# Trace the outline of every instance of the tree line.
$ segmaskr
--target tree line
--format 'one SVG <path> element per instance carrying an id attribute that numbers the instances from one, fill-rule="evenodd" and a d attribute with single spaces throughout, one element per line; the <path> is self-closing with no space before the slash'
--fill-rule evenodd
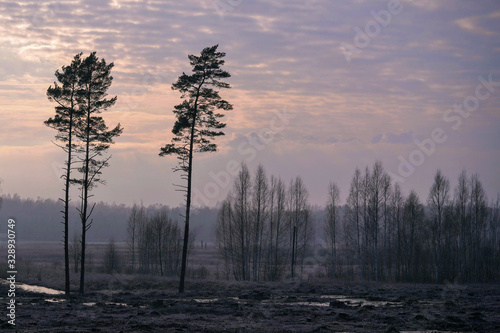
<path id="1" fill-rule="evenodd" d="M 59 200 L 36 198 L 23 198 L 16 194 L 5 194 L 1 196 L 2 202 L 0 209 L 0 220 L 6 220 L 13 217 L 22 222 L 17 227 L 19 231 L 17 237 L 20 241 L 27 242 L 36 241 L 53 242 L 60 241 L 62 232 L 56 232 L 61 229 L 61 212 L 64 208 L 64 204 Z M 129 205 L 103 202 L 97 202 L 93 214 L 94 223 L 87 233 L 87 241 L 92 242 L 108 242 L 112 237 L 118 243 L 125 242 L 127 238 L 127 224 L 133 205 Z M 192 212 L 192 229 L 196 234 L 197 240 L 211 243 L 215 243 L 215 222 L 217 214 L 217 208 L 197 207 Z M 70 243 L 74 241 L 75 233 L 80 238 L 81 227 L 76 203 L 72 202 L 70 206 L 70 223 L 69 227 Z M 169 216 L 175 220 L 184 212 L 183 207 L 172 207 L 162 204 L 144 205 L 144 209 L 150 213 L 165 209 L 169 212 Z"/>
<path id="2" fill-rule="evenodd" d="M 500 272 L 500 196 L 490 206 L 478 174 L 468 175 L 465 170 L 460 174 L 456 188 L 452 192 L 449 181 L 438 169 L 425 202 L 412 190 L 405 196 L 398 183 L 394 183 L 378 160 L 371 168 L 366 167 L 363 172 L 358 168 L 354 172 L 346 202 L 342 206 L 338 186 L 332 181 L 328 187 L 328 197 L 321 222 L 312 220 L 307 188 L 299 176 L 287 185 L 277 176 L 268 177 L 263 166 L 259 166 L 253 178 L 244 164 L 234 182 L 233 188 L 220 207 L 216 224 L 217 245 L 224 265 L 226 278 L 239 280 L 270 281 L 303 276 L 305 266 L 310 261 L 320 264 L 330 278 L 336 278 L 381 281 L 434 282 L 439 283 L 445 281 L 475 282 L 498 281 Z M 321 236 L 315 239 L 315 228 Z"/>

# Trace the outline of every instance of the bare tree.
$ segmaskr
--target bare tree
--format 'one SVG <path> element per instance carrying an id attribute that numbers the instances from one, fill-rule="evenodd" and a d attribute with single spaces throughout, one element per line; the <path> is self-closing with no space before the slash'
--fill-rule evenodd
<path id="1" fill-rule="evenodd" d="M 390 204 L 392 193 L 391 180 L 390 176 L 385 172 L 382 177 L 381 184 L 382 188 L 383 208 L 382 207 L 383 213 L 383 249 L 381 257 L 383 278 L 386 279 L 392 277 L 392 240 L 391 223 Z"/>
<path id="2" fill-rule="evenodd" d="M 253 216 L 252 220 L 253 224 L 252 230 L 253 236 L 253 251 L 252 255 L 253 267 L 253 281 L 259 281 L 261 276 L 261 271 L 260 271 L 262 260 L 263 251 L 262 251 L 264 239 L 263 239 L 265 227 L 268 216 L 268 186 L 267 177 L 263 166 L 259 165 L 254 179 L 253 194 Z"/>
<path id="3" fill-rule="evenodd" d="M 271 178 L 271 188 L 269 197 L 270 205 L 269 232 L 268 259 L 267 263 L 268 269 L 268 280 L 274 281 L 278 280 L 283 276 L 285 268 L 286 246 L 287 235 L 286 220 L 286 193 L 285 186 L 282 180 L 273 176 Z"/>
<path id="4" fill-rule="evenodd" d="M 163 240 L 166 228 L 169 222 L 166 210 L 162 209 L 151 216 L 150 222 L 152 227 L 154 237 L 153 242 L 149 245 L 154 248 L 155 258 L 155 271 L 159 272 L 160 276 L 164 276 L 163 263 L 163 255 L 164 257 L 163 248 Z"/>
<path id="5" fill-rule="evenodd" d="M 455 217 L 459 225 L 459 234 L 458 238 L 460 263 L 459 265 L 460 275 L 465 276 L 466 267 L 468 266 L 468 248 L 467 243 L 470 227 L 469 209 L 468 209 L 470 193 L 469 181 L 465 169 L 459 175 L 457 187 L 455 188 L 454 195 L 454 203 Z"/>
<path id="6" fill-rule="evenodd" d="M 487 242 L 489 250 L 489 255 L 487 255 L 488 260 L 486 264 L 487 268 L 487 273 L 486 280 L 491 280 L 495 275 L 495 273 L 500 271 L 500 194 L 498 194 L 495 202 L 492 202 L 488 221 L 488 225 Z"/>
<path id="7" fill-rule="evenodd" d="M 234 185 L 234 201 L 233 208 L 234 228 L 232 228 L 233 233 L 236 238 L 235 256 L 237 265 L 235 271 L 237 280 L 249 280 L 250 278 L 249 266 L 250 262 L 250 257 L 249 253 L 250 249 L 251 239 L 250 208 L 251 182 L 251 177 L 247 166 L 243 164 Z"/>
<path id="8" fill-rule="evenodd" d="M 335 279 L 337 275 L 336 274 L 336 268 L 338 264 L 337 255 L 337 247 L 338 231 L 340 198 L 338 186 L 334 182 L 330 182 L 328 190 L 328 200 L 326 206 L 326 212 L 324 230 L 324 236 L 327 247 L 331 260 L 330 264 L 331 266 L 332 278 Z"/>
<path id="9" fill-rule="evenodd" d="M 395 245 L 393 249 L 396 253 L 396 279 L 400 280 L 402 279 L 403 257 L 403 242 L 405 237 L 404 234 L 403 216 L 404 210 L 405 200 L 400 188 L 399 184 L 395 183 L 393 193 L 391 204 L 391 213 L 392 225 L 395 230 L 396 235 L 395 238 Z"/>
<path id="10" fill-rule="evenodd" d="M 443 237 L 443 227 L 445 212 L 449 204 L 449 182 L 442 174 L 440 170 L 438 170 L 434 178 L 434 182 L 431 188 L 427 201 L 430 213 L 431 227 L 433 238 L 434 264 L 435 268 L 435 282 L 439 283 L 439 275 Z"/>
<path id="11" fill-rule="evenodd" d="M 138 236 L 139 231 L 140 227 L 144 222 L 146 218 L 144 205 L 139 206 L 134 203 L 131 213 L 127 222 L 127 228 L 128 242 L 127 242 L 131 259 L 130 267 L 132 272 L 134 272 L 136 267 L 136 263 Z"/>
<path id="12" fill-rule="evenodd" d="M 373 256 L 373 252 L 371 249 L 373 241 L 371 236 L 370 238 L 371 223 L 370 214 L 369 206 L 370 208 L 370 182 L 371 176 L 370 171 L 368 166 L 366 166 L 364 175 L 361 179 L 362 211 L 363 222 L 362 227 L 362 239 L 363 237 L 362 245 L 363 247 L 362 252 L 363 254 L 361 266 L 364 275 L 367 279 L 371 279 L 370 273 L 370 269 L 369 264 L 371 260 L 369 259 Z"/>
<path id="13" fill-rule="evenodd" d="M 297 261 L 299 261 L 302 269 L 306 251 L 312 239 L 313 234 L 311 230 L 313 226 L 308 204 L 308 192 L 300 177 L 297 177 L 291 181 L 289 189 L 288 202 L 289 225 L 290 235 L 291 261 L 291 278 L 295 277 Z"/>
<path id="14" fill-rule="evenodd" d="M 367 182 L 368 186 L 364 188 L 368 193 L 368 210 L 367 208 L 368 218 L 367 233 L 368 233 L 371 245 L 371 252 L 373 255 L 372 260 L 374 272 L 373 271 L 375 281 L 378 281 L 379 275 L 379 235 L 380 223 L 384 216 L 384 184 L 386 177 L 381 161 L 377 161 L 374 165 L 370 176 Z"/>
<path id="15" fill-rule="evenodd" d="M 477 174 L 473 174 L 470 179 L 470 186 L 471 190 L 470 195 L 470 206 L 471 228 L 470 232 L 471 238 L 470 248 L 471 250 L 471 258 L 470 262 L 472 263 L 471 272 L 471 281 L 477 283 L 479 280 L 479 271 L 483 266 L 483 257 L 481 251 L 482 245 L 484 244 L 487 221 L 487 196 Z"/>
<path id="16" fill-rule="evenodd" d="M 137 250 L 138 266 L 139 272 L 143 274 L 150 273 L 154 270 L 153 269 L 154 247 L 150 245 L 152 244 L 154 235 L 152 226 L 151 225 L 149 217 L 138 221 Z"/>
<path id="17" fill-rule="evenodd" d="M 409 195 L 404 204 L 402 235 L 401 234 L 402 242 L 402 250 L 404 273 L 405 281 L 413 281 L 417 280 L 419 251 L 420 246 L 419 241 L 420 240 L 419 233 L 423 230 L 424 226 L 425 212 L 416 192 L 412 190 Z"/>
<path id="18" fill-rule="evenodd" d="M 315 222 L 312 215 L 311 205 L 307 204 L 304 214 L 304 221 L 302 227 L 298 229 L 298 238 L 297 257 L 300 261 L 301 275 L 301 279 L 304 275 L 304 266 L 306 263 L 306 258 L 307 254 L 311 249 L 315 241 L 315 228 L 314 226 Z"/>
<path id="19" fill-rule="evenodd" d="M 235 259 L 234 255 L 235 251 L 235 245 L 233 235 L 233 226 L 232 222 L 233 216 L 230 195 L 225 201 L 223 201 L 221 208 L 218 213 L 217 217 L 216 226 L 216 232 L 217 246 L 220 252 L 223 257 L 225 268 L 226 275 L 226 279 L 229 280 L 231 272 L 235 275 L 234 269 L 235 269 L 234 265 Z"/>
<path id="20" fill-rule="evenodd" d="M 345 225 L 344 230 L 346 230 L 346 239 L 354 239 L 354 243 L 356 247 L 356 251 L 357 263 L 361 280 L 363 280 L 362 257 L 362 231 L 363 227 L 362 223 L 363 213 L 363 182 L 361 172 L 357 167 L 356 169 L 351 182 L 349 195 L 347 199 L 345 215 Z"/>

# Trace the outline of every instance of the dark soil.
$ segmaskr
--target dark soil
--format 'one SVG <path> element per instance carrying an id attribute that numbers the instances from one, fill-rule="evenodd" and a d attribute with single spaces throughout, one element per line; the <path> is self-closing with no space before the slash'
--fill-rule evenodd
<path id="1" fill-rule="evenodd" d="M 36 332 L 395 332 L 410 331 L 447 332 L 500 332 L 500 289 L 498 285 L 458 286 L 454 285 L 342 284 L 291 282 L 256 284 L 251 283 L 191 282 L 187 284 L 187 292 L 178 295 L 175 290 L 177 284 L 173 280 L 156 289 L 145 288 L 141 283 L 121 285 L 119 289 L 92 291 L 83 296 L 75 296 L 68 300 L 61 296 L 42 295 L 16 290 L 16 324 L 13 328 L 7 321 L 5 314 L 0 317 L 0 332 Z M 0 290 L 3 305 L 7 303 L 7 287 L 1 283 Z"/>

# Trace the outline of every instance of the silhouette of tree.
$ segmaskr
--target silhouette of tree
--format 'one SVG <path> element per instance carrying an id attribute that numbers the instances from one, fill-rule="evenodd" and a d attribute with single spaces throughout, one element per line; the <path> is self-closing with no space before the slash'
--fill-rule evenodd
<path id="1" fill-rule="evenodd" d="M 79 109 L 82 114 L 76 125 L 76 136 L 82 143 L 83 156 L 81 160 L 83 165 L 78 169 L 83 177 L 78 181 L 81 191 L 81 205 L 79 210 L 82 227 L 81 236 L 81 248 L 80 293 L 84 294 L 86 233 L 92 224 L 90 217 L 95 207 L 95 203 L 89 209 L 88 200 L 91 196 L 90 192 L 98 183 L 105 184 L 100 177 L 102 168 L 107 167 L 110 156 L 104 158 L 103 154 L 108 150 L 114 139 L 122 133 L 123 129 L 119 124 L 109 131 L 103 118 L 97 115 L 115 104 L 117 97 L 107 99 L 107 91 L 112 82 L 113 78 L 110 73 L 114 63 L 107 64 L 104 59 L 99 60 L 94 51 L 80 63 L 78 70 L 80 88 L 77 97 Z"/>
<path id="2" fill-rule="evenodd" d="M 192 67 L 193 74 L 189 75 L 183 73 L 172 86 L 172 90 L 179 90 L 184 101 L 174 107 L 174 113 L 177 118 L 172 130 L 175 136 L 170 143 L 161 149 L 160 156 L 171 155 L 177 155 L 179 162 L 179 166 L 173 170 L 184 172 L 182 179 L 187 180 L 187 186 L 180 186 L 180 189 L 186 193 L 186 205 L 184 239 L 179 289 L 180 293 L 184 291 L 184 284 L 188 247 L 192 178 L 193 152 L 216 152 L 217 145 L 211 142 L 213 138 L 224 134 L 220 129 L 224 128 L 226 124 L 219 121 L 224 115 L 214 111 L 219 110 L 232 110 L 232 105 L 220 97 L 218 92 L 210 87 L 221 88 L 230 88 L 229 84 L 219 80 L 230 77 L 229 73 L 219 68 L 226 62 L 222 59 L 226 54 L 222 52 L 217 52 L 218 45 L 202 49 L 201 56 L 188 55 Z"/>
<path id="3" fill-rule="evenodd" d="M 470 240 L 471 260 L 472 266 L 470 267 L 471 275 L 470 280 L 475 283 L 479 282 L 479 271 L 485 271 L 481 269 L 484 263 L 484 256 L 481 250 L 482 245 L 485 244 L 487 220 L 488 211 L 487 210 L 487 196 L 480 180 L 478 174 L 473 174 L 470 178 L 470 215 L 471 225 L 470 234 L 471 242 Z"/>
<path id="4" fill-rule="evenodd" d="M 141 227 L 145 222 L 146 216 L 144 207 L 141 202 L 140 208 L 138 205 L 134 204 L 128 220 L 127 225 L 128 246 L 130 251 L 131 261 L 131 272 L 134 272 L 136 267 L 136 258 L 138 242 L 138 234 Z"/>
<path id="5" fill-rule="evenodd" d="M 347 199 L 344 218 L 346 226 L 345 228 L 348 233 L 345 238 L 350 240 L 355 239 L 352 243 L 356 245 L 357 265 L 359 268 L 360 280 L 363 280 L 362 255 L 362 242 L 363 226 L 362 222 L 363 212 L 363 177 L 359 168 L 356 169 L 351 182 L 349 195 Z"/>
<path id="6" fill-rule="evenodd" d="M 59 199 L 64 203 L 63 217 L 64 231 L 64 245 L 65 269 L 65 294 L 70 295 L 70 278 L 68 234 L 69 226 L 69 205 L 70 199 L 69 194 L 70 184 L 72 183 L 71 176 L 72 165 L 74 156 L 72 154 L 77 148 L 74 142 L 75 128 L 75 124 L 82 115 L 81 110 L 78 109 L 78 103 L 77 99 L 79 88 L 79 78 L 78 71 L 81 64 L 81 53 L 74 56 L 72 63 L 68 66 L 63 66 L 61 70 L 57 70 L 55 74 L 57 81 L 47 89 L 47 96 L 49 100 L 56 103 L 56 115 L 45 121 L 44 124 L 49 127 L 58 130 L 55 139 L 63 144 L 55 144 L 66 152 L 67 156 L 64 173 L 62 177 L 65 183 L 64 188 L 64 198 Z"/>
<path id="7" fill-rule="evenodd" d="M 265 226 L 268 219 L 268 199 L 269 191 L 267 178 L 265 170 L 263 166 L 259 165 L 254 179 L 252 203 L 252 209 L 254 213 L 253 219 L 251 219 L 253 238 L 252 258 L 253 264 L 253 281 L 259 281 L 261 277 L 261 268 L 263 249 L 263 242 Z"/>
<path id="8" fill-rule="evenodd" d="M 427 202 L 430 210 L 431 228 L 433 236 L 434 257 L 435 263 L 435 282 L 438 283 L 439 279 L 440 263 L 441 261 L 443 237 L 443 228 L 445 211 L 448 207 L 450 199 L 449 194 L 450 189 L 449 180 L 442 175 L 441 170 L 438 170 L 435 175 L 433 184 L 430 191 Z"/>
<path id="9" fill-rule="evenodd" d="M 338 266 L 337 257 L 337 242 L 339 238 L 338 232 L 339 216 L 340 197 L 340 192 L 338 186 L 334 182 L 330 182 L 328 190 L 328 198 L 326 206 L 325 222 L 324 229 L 324 239 L 327 245 L 327 249 L 331 260 L 330 264 L 332 269 L 332 278 L 335 279 L 336 277 L 336 267 Z"/>
<path id="10" fill-rule="evenodd" d="M 312 220 L 310 214 L 310 209 L 308 201 L 309 193 L 301 177 L 298 176 L 290 182 L 288 193 L 288 207 L 290 239 L 291 259 L 291 278 L 294 278 L 296 274 L 296 267 L 297 263 L 300 263 L 301 271 L 302 273 L 306 250 L 312 241 L 313 231 Z"/>
<path id="11" fill-rule="evenodd" d="M 423 242 L 422 232 L 425 215 L 424 208 L 420 201 L 416 192 L 412 190 L 409 195 L 404 204 L 403 213 L 403 219 L 404 223 L 402 227 L 402 251 L 406 260 L 404 264 L 405 274 L 405 280 L 408 281 L 416 280 L 419 275 L 418 268 L 418 262 L 422 256 L 420 254 L 421 250 L 420 249 Z"/>

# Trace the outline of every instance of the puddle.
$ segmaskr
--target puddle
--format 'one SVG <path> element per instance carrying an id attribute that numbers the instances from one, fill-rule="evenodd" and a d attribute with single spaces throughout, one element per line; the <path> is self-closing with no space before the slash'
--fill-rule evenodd
<path id="1" fill-rule="evenodd" d="M 368 305 L 369 306 L 379 307 L 388 306 L 401 306 L 402 304 L 401 302 L 381 301 L 372 301 L 362 298 L 353 298 L 341 295 L 323 295 L 319 298 L 324 298 L 341 302 L 345 303 L 346 305 L 355 307 Z"/>
<path id="2" fill-rule="evenodd" d="M 402 302 L 382 301 L 373 301 L 362 298 L 353 298 L 343 295 L 322 295 L 318 297 L 321 300 L 315 300 L 307 301 L 303 299 L 297 298 L 297 301 L 293 301 L 291 302 L 284 299 L 263 300 L 259 302 L 263 303 L 284 304 L 291 306 L 301 306 L 324 307 L 330 307 L 330 302 L 334 301 L 341 302 L 350 307 L 370 306 L 379 307 L 394 307 L 401 306 Z M 234 300 L 241 303 L 244 303 L 249 300 L 230 297 L 228 298 L 196 298 L 191 300 L 193 300 L 199 303 L 207 304 L 216 302 L 220 300 Z M 184 299 L 185 301 L 189 301 L 190 299 Z M 418 333 L 416 332 L 409 332 L 412 333 Z"/>
<path id="3" fill-rule="evenodd" d="M 30 285 L 22 283 L 16 282 L 16 288 L 35 293 L 38 293 L 50 295 L 61 295 L 65 293 L 62 291 L 49 288 L 40 286 Z M 1 283 L 6 284 L 10 284 L 10 282 L 2 278 Z"/>
<path id="4" fill-rule="evenodd" d="M 50 299 L 44 299 L 44 301 L 51 303 L 61 303 L 66 301 L 66 300 L 62 298 L 60 299 L 52 298 L 48 298 Z"/>
<path id="5" fill-rule="evenodd" d="M 114 302 L 105 302 L 106 305 L 111 305 L 120 306 L 129 307 L 131 306 L 126 303 Z"/>
<path id="6" fill-rule="evenodd" d="M 292 303 L 289 303 L 287 304 L 291 304 L 303 306 L 311 306 L 324 307 L 328 307 L 330 303 L 328 302 L 296 302 Z"/>
<path id="7" fill-rule="evenodd" d="M 104 302 L 103 304 L 107 305 L 122 306 L 126 307 L 130 307 L 131 306 L 125 303 L 113 302 Z M 85 302 L 80 304 L 88 306 L 96 306 L 97 302 Z"/>
<path id="8" fill-rule="evenodd" d="M 192 299 L 195 301 L 199 303 L 213 303 L 219 301 L 219 298 L 209 298 L 207 299 Z"/>
<path id="9" fill-rule="evenodd" d="M 385 306 L 394 307 L 403 305 L 399 302 L 383 301 L 371 301 L 366 299 L 360 298 L 351 298 L 347 296 L 341 295 L 323 295 L 318 297 L 321 299 L 324 299 L 324 301 L 307 301 L 287 302 L 282 301 L 278 303 L 284 303 L 302 306 L 326 307 L 330 307 L 330 302 L 333 301 L 341 302 L 348 306 L 353 307 L 367 306 L 380 307 L 387 307 Z"/>
<path id="10" fill-rule="evenodd" d="M 39 293 L 51 295 L 61 295 L 65 293 L 62 291 L 57 290 L 49 288 L 38 286 L 29 285 L 20 283 L 16 283 L 16 288 L 35 293 Z"/>

